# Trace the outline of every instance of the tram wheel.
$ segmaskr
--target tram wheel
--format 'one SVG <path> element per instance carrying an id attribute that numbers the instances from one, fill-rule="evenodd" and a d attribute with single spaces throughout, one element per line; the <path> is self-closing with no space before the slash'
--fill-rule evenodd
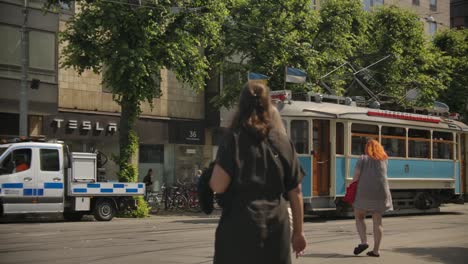
<path id="1" fill-rule="evenodd" d="M 422 210 L 427 210 L 431 208 L 437 208 L 439 204 L 437 200 L 430 194 L 426 192 L 419 192 L 415 195 L 414 199 L 414 203 L 416 208 Z"/>

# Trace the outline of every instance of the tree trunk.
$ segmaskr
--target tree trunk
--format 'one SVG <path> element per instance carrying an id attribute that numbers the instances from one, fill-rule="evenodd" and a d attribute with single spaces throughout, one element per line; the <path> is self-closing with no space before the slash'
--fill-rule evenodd
<path id="1" fill-rule="evenodd" d="M 126 182 L 135 182 L 137 179 L 137 159 L 138 139 L 135 127 L 138 116 L 138 101 L 127 95 L 122 97 L 121 104 L 120 132 L 119 135 L 119 146 L 120 150 L 119 154 L 119 181 Z"/>

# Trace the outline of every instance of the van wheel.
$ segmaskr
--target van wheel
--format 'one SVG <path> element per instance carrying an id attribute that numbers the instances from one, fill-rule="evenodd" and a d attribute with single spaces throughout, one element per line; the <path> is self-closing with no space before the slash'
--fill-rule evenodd
<path id="1" fill-rule="evenodd" d="M 82 218 L 84 214 L 81 212 L 64 212 L 63 214 L 63 218 L 68 221 L 80 221 Z"/>
<path id="2" fill-rule="evenodd" d="M 111 200 L 106 199 L 102 199 L 104 200 L 98 200 L 95 206 L 94 211 L 94 216 L 96 220 L 101 221 L 108 221 L 112 220 L 115 215 L 116 211 L 114 205 Z"/>

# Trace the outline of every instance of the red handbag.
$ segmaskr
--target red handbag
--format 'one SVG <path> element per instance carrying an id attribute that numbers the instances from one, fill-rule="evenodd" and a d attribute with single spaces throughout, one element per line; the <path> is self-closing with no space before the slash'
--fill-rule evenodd
<path id="1" fill-rule="evenodd" d="M 352 182 L 346 189 L 346 193 L 343 199 L 344 202 L 351 204 L 353 204 L 353 203 L 355 199 L 357 188 L 357 183 L 359 182 L 355 181 L 357 182 Z"/>

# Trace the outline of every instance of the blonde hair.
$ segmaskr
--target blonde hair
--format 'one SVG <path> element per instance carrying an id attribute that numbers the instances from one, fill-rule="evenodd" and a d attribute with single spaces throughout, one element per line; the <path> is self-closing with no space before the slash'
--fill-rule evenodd
<path id="1" fill-rule="evenodd" d="M 376 160 L 386 160 L 389 158 L 388 157 L 383 147 L 377 140 L 372 139 L 368 141 L 365 148 L 365 153 L 372 158 Z"/>

